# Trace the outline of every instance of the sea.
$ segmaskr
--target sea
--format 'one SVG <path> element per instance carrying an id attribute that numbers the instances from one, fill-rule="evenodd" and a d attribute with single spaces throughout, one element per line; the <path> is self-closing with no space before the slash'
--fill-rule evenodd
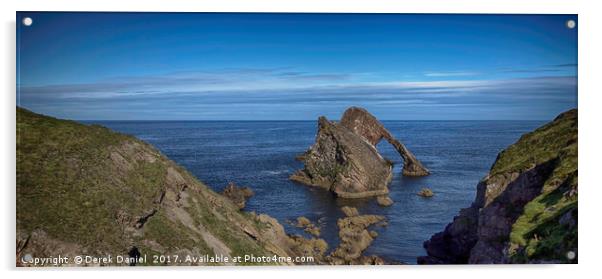
<path id="1" fill-rule="evenodd" d="M 289 176 L 304 166 L 294 158 L 308 149 L 314 142 L 317 129 L 317 121 L 85 121 L 89 123 L 99 124 L 120 132 L 133 135 L 155 146 L 165 155 L 182 166 L 214 190 L 220 192 L 230 182 L 251 188 L 256 193 L 247 203 L 245 210 L 268 214 L 278 219 L 288 233 L 310 236 L 290 223 L 300 216 L 305 216 L 321 227 L 321 237 L 327 241 L 331 250 L 338 245 L 337 219 L 343 216 L 340 207 L 346 205 L 355 206 L 363 214 L 378 214 L 386 217 L 388 225 L 383 227 L 377 226 L 371 228 L 379 234 L 370 247 L 365 251 L 365 255 L 377 255 L 391 262 L 415 264 L 418 256 L 427 255 L 422 244 L 434 234 L 443 230 L 461 208 L 468 207 L 475 198 L 477 184 L 487 173 L 500 151 L 518 140 L 520 136 L 542 125 L 544 121 L 383 121 L 384 126 L 413 152 L 416 157 L 432 172 L 428 177 L 405 177 L 401 175 L 402 160 L 394 148 L 384 140 L 376 146 L 382 155 L 394 162 L 394 177 L 389 186 L 390 196 L 395 203 L 389 207 L 378 206 L 374 198 L 348 200 L 336 198 L 332 193 L 290 181 Z M 431 199 L 416 195 L 424 187 L 432 189 L 435 194 Z"/>

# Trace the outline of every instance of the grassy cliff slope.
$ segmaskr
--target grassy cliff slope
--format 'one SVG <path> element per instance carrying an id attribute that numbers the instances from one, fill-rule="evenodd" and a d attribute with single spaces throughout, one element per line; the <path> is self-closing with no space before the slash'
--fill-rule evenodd
<path id="1" fill-rule="evenodd" d="M 515 262 L 552 261 L 573 262 L 577 259 L 567 259 L 567 251 L 577 252 L 577 233 L 578 141 L 578 131 L 577 110 L 572 110 L 558 116 L 553 122 L 523 136 L 518 143 L 505 150 L 499 157 L 491 172 L 514 171 L 519 171 L 530 165 L 537 165 L 549 161 L 554 162 L 554 169 L 544 183 L 539 195 L 525 205 L 523 211 L 513 225 L 510 237 L 510 255 Z"/>
<path id="2" fill-rule="evenodd" d="M 136 247 L 142 255 L 176 254 L 198 256 L 220 254 L 233 257 L 248 254 L 272 256 L 276 255 L 285 256 L 290 253 L 279 241 L 283 241 L 284 233 L 275 221 L 266 216 L 259 218 L 253 214 L 241 212 L 232 202 L 212 191 L 185 170 L 164 156 L 152 146 L 131 136 L 114 132 L 101 126 L 89 125 L 43 116 L 17 107 L 17 257 L 28 254 L 37 257 L 60 255 L 126 255 Z"/>
<path id="3" fill-rule="evenodd" d="M 432 236 L 424 245 L 427 251 L 428 256 L 418 258 L 419 263 L 430 264 L 493 263 L 577 263 L 577 245 L 578 125 L 577 109 L 574 109 L 561 114 L 551 122 L 523 136 L 515 143 L 499 154 L 489 173 L 477 186 L 477 192 L 475 200 L 469 208 L 462 209 L 459 214 L 443 231 Z"/>

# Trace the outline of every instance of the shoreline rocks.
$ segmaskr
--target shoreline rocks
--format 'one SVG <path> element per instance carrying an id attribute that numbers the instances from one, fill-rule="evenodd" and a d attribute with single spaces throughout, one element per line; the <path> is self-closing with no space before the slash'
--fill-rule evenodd
<path id="1" fill-rule="evenodd" d="M 341 209 L 341 210 L 345 215 L 347 217 L 351 217 L 358 216 L 359 214 L 359 210 L 358 212 L 357 208 L 348 206 L 343 206 Z"/>
<path id="2" fill-rule="evenodd" d="M 289 255 L 311 257 L 315 258 L 315 262 L 309 262 L 306 264 L 327 264 L 324 254 L 328 251 L 328 244 L 324 239 L 318 238 L 308 238 L 298 235 L 287 234 L 283 226 L 274 218 L 265 214 L 260 214 L 258 215 L 251 213 L 257 222 L 261 223 L 261 230 L 256 233 L 254 237 L 263 239 L 261 240 L 271 252 L 277 255 Z"/>
<path id="3" fill-rule="evenodd" d="M 320 228 L 309 220 L 309 219 L 303 216 L 301 216 L 297 218 L 297 222 L 293 224 L 299 228 L 303 228 L 305 232 L 309 233 L 310 234 L 315 237 L 319 237 L 321 232 Z"/>
<path id="4" fill-rule="evenodd" d="M 369 231 L 368 228 L 373 225 L 385 221 L 385 217 L 377 215 L 360 215 L 356 208 L 346 206 L 341 209 L 346 216 L 336 221 L 339 228 L 339 236 L 340 242 L 338 247 L 327 257 L 331 263 L 336 264 L 384 264 L 383 260 L 376 256 L 366 256 L 362 255 L 363 251 L 368 248 L 374 239 L 378 234 L 374 231 Z"/>

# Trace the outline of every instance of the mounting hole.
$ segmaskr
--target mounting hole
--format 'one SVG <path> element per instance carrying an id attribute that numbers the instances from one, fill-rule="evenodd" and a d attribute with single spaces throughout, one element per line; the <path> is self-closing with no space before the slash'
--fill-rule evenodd
<path id="1" fill-rule="evenodd" d="M 27 26 L 31 26 L 33 22 L 32 18 L 28 17 L 24 17 L 22 20 L 23 25 Z"/>
<path id="2" fill-rule="evenodd" d="M 575 259 L 576 255 L 574 251 L 569 251 L 566 256 L 567 258 L 567 259 L 571 260 Z"/>
<path id="3" fill-rule="evenodd" d="M 576 27 L 576 22 L 573 20 L 568 20 L 566 23 L 567 28 L 572 29 Z"/>
<path id="4" fill-rule="evenodd" d="M 32 255 L 30 254 L 26 254 L 22 259 L 23 261 L 28 262 L 32 261 L 33 259 Z"/>

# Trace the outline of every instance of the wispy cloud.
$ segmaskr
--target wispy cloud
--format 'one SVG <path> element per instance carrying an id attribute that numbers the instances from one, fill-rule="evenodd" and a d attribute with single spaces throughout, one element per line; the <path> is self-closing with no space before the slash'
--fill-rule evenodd
<path id="1" fill-rule="evenodd" d="M 363 106 L 380 113 L 384 119 L 438 119 L 437 115 L 453 112 L 455 118 L 480 119 L 475 111 L 487 108 L 497 117 L 508 119 L 522 119 L 551 117 L 563 109 L 576 106 L 576 78 L 572 76 L 551 76 L 490 80 L 391 81 L 382 82 L 364 81 L 351 74 L 312 73 L 286 68 L 268 69 L 228 69 L 206 72 L 182 72 L 153 76 L 118 77 L 93 83 L 79 84 L 60 84 L 44 86 L 20 86 L 19 104 L 35 111 L 66 118 L 85 119 L 248 119 L 312 119 L 323 114 L 332 117 L 338 117 L 337 113 L 352 105 Z M 467 114 L 459 113 L 463 108 Z"/>
<path id="2" fill-rule="evenodd" d="M 443 72 L 428 72 L 424 73 L 424 76 L 429 77 L 454 77 L 471 76 L 475 76 L 480 74 L 479 72 L 469 71 L 445 71 Z"/>
<path id="3" fill-rule="evenodd" d="M 286 89 L 306 87 L 309 81 L 313 85 L 334 85 L 353 80 L 353 76 L 349 74 L 323 73 L 312 73 L 300 71 L 293 71 L 289 68 L 231 68 L 209 71 L 198 71 L 176 72 L 159 75 L 131 76 L 121 76 L 89 83 L 58 84 L 35 86 L 19 85 L 20 94 L 25 95 L 51 94 L 57 98 L 77 96 L 86 97 L 110 98 L 127 95 L 147 95 L 178 91 L 224 91 Z"/>
<path id="4" fill-rule="evenodd" d="M 499 75 L 520 73 L 525 74 L 547 74 L 570 75 L 572 71 L 576 69 L 577 64 L 573 63 L 565 63 L 561 64 L 541 65 L 518 67 L 505 67 L 489 70 L 464 70 L 442 71 L 427 71 L 423 73 L 424 77 L 436 78 L 471 77 L 493 75 Z"/>
<path id="5" fill-rule="evenodd" d="M 566 63 L 564 64 L 558 64 L 550 65 L 550 67 L 558 67 L 562 68 L 569 67 L 576 67 L 579 65 L 575 63 Z"/>
<path id="6" fill-rule="evenodd" d="M 521 67 L 503 68 L 499 69 L 499 72 L 504 73 L 562 73 L 567 73 L 577 68 L 577 64 L 571 63 L 565 63 L 563 64 L 557 64 L 537 66 L 527 67 Z"/>

